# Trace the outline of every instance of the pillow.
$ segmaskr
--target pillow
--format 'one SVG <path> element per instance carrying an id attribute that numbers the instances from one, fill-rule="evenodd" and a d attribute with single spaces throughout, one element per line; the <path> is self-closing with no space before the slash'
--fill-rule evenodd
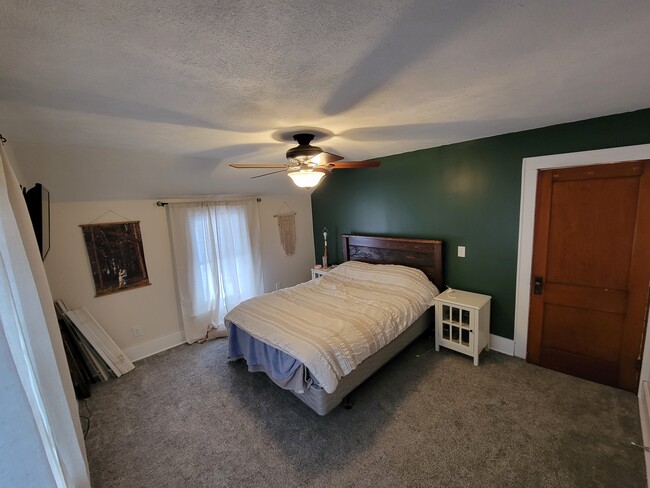
<path id="1" fill-rule="evenodd" d="M 344 278 L 382 283 L 388 283 L 410 287 L 420 286 L 433 287 L 438 295 L 438 290 L 421 270 L 407 266 L 387 264 L 373 264 L 357 261 L 348 261 L 339 265 L 328 273 Z"/>

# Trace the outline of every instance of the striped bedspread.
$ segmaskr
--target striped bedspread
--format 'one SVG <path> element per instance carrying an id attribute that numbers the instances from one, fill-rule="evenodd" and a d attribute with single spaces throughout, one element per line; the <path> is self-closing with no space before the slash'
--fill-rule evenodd
<path id="1" fill-rule="evenodd" d="M 322 387 L 330 394 L 335 390 L 340 378 L 351 372 L 363 361 L 395 338 L 432 305 L 438 290 L 420 270 L 396 265 L 375 265 L 353 261 L 340 265 L 321 278 L 247 300 L 228 313 L 225 318 L 226 327 L 235 324 L 257 339 L 289 354 L 303 363 Z"/>

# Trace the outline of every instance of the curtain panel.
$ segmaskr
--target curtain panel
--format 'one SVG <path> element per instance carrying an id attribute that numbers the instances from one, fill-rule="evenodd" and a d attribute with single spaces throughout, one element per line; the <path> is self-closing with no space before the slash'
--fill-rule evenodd
<path id="1" fill-rule="evenodd" d="M 261 258 L 261 240 L 258 208 L 255 199 L 201 202 L 172 203 L 168 205 L 177 284 L 186 339 L 190 343 L 227 335 L 222 320 L 227 312 L 243 301 L 263 293 L 263 278 Z"/>

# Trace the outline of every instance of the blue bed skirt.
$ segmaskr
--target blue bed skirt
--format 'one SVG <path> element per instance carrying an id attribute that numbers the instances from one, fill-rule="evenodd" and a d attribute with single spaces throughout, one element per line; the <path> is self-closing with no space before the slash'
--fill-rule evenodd
<path id="1" fill-rule="evenodd" d="M 302 363 L 288 354 L 273 347 L 255 338 L 234 324 L 229 325 L 229 338 L 228 361 L 235 361 L 244 358 L 250 372 L 264 372 L 277 384 L 281 387 L 301 394 L 309 387 L 312 382 L 308 377 L 308 371 Z"/>

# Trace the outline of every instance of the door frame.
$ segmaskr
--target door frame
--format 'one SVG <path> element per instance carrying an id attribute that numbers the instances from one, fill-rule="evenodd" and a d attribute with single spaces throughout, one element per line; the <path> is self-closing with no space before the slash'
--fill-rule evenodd
<path id="1" fill-rule="evenodd" d="M 522 164 L 522 176 L 518 252 L 515 305 L 515 329 L 514 333 L 515 349 L 515 356 L 526 359 L 527 345 L 530 292 L 536 195 L 538 170 L 592 165 L 643 159 L 650 159 L 650 144 L 552 155 L 538 157 L 524 158 Z M 650 373 L 650 361 L 643 360 L 641 378 L 647 377 Z M 650 341 L 646 340 L 644 351 L 644 360 L 650 348 Z"/>

